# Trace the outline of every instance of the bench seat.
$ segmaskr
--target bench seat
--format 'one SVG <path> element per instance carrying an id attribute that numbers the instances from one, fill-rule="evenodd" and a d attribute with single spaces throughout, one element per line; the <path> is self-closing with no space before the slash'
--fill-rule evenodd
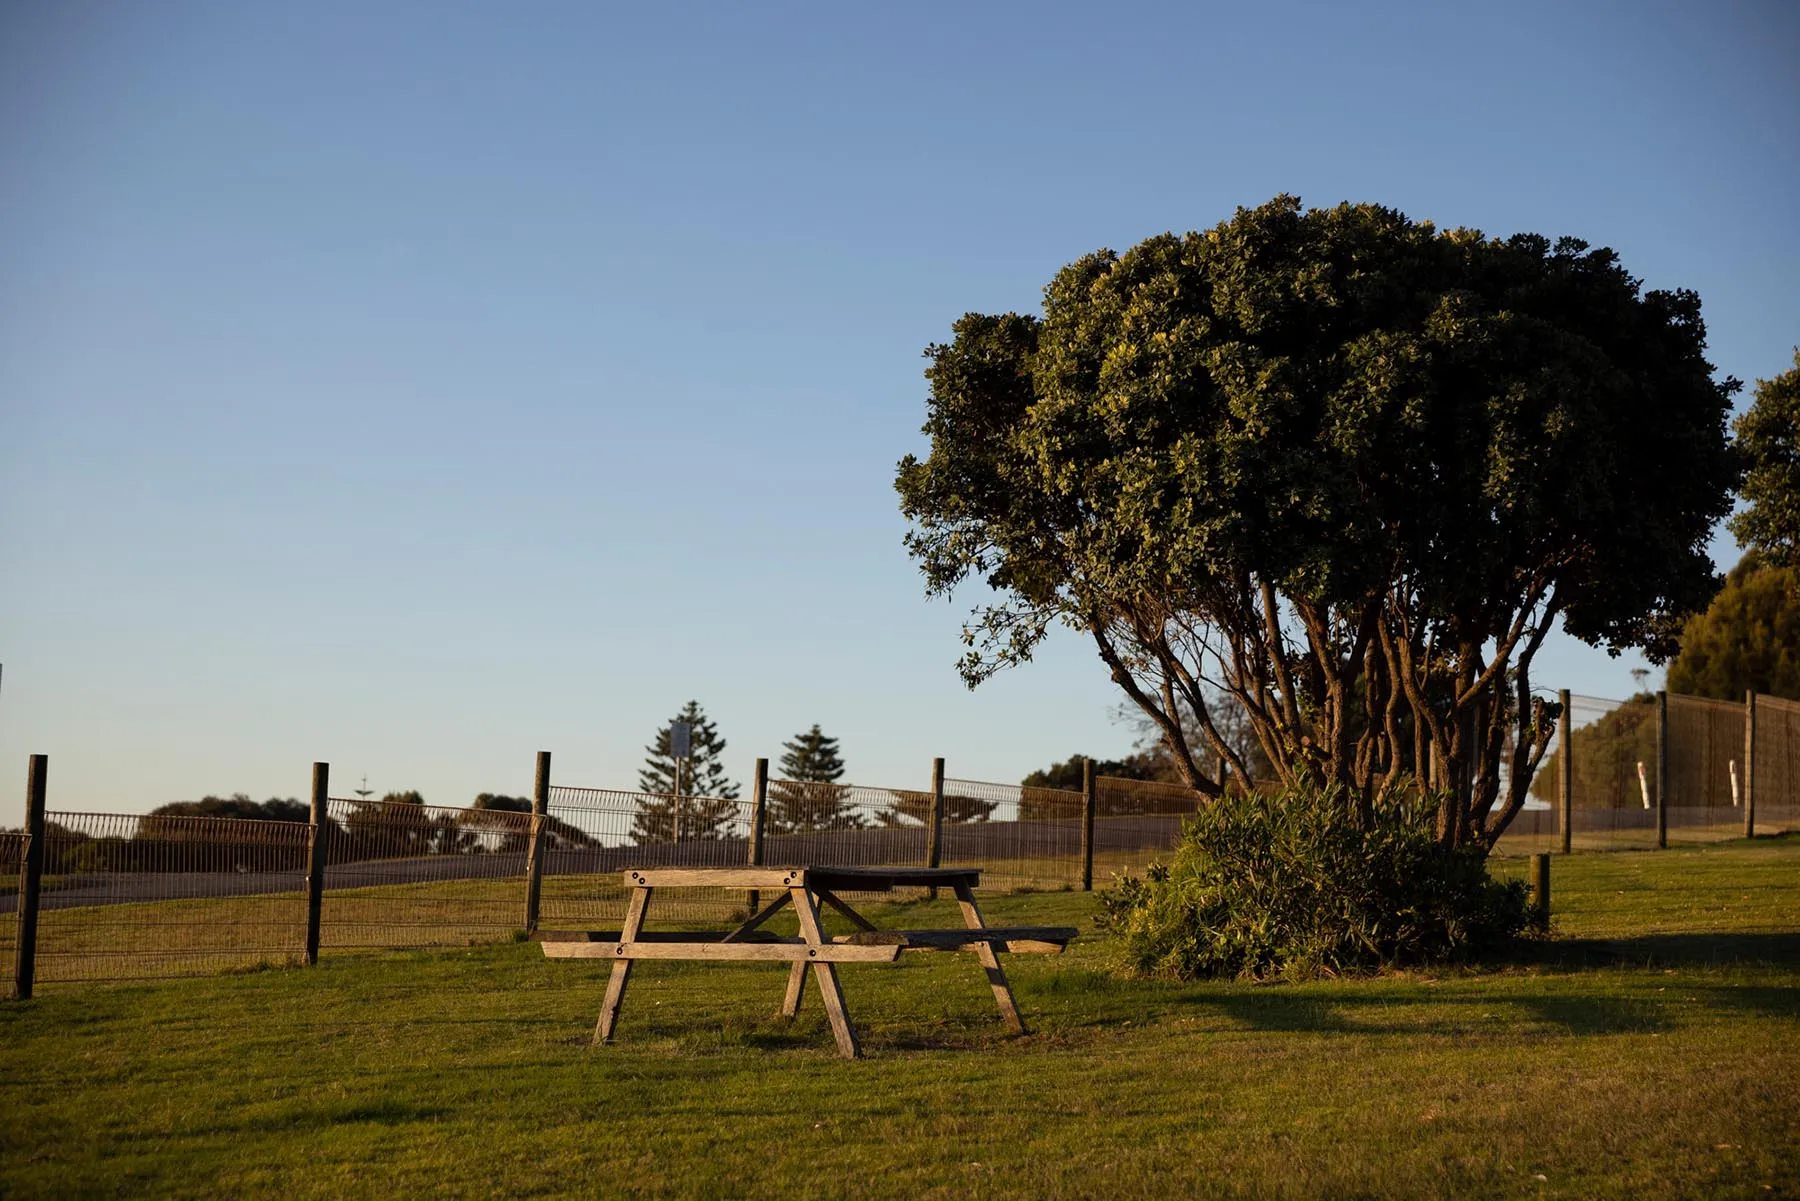
<path id="1" fill-rule="evenodd" d="M 895 945 L 909 949 L 954 951 L 985 943 L 1000 952 L 1060 954 L 1079 933 L 1076 927 L 1001 927 L 1003 928 L 863 931 L 834 937 L 834 943 L 866 946 Z"/>

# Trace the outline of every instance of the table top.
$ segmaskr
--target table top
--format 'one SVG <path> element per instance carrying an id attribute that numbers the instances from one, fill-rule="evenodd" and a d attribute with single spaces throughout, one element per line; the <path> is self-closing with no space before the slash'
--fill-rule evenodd
<path id="1" fill-rule="evenodd" d="M 899 886 L 978 884 L 981 868 L 935 868 L 896 866 L 824 865 L 798 865 L 782 867 L 698 868 L 645 868 L 628 870 L 622 874 L 625 885 L 640 887 L 689 887 L 780 888 L 807 887 L 861 891 L 887 891 Z"/>

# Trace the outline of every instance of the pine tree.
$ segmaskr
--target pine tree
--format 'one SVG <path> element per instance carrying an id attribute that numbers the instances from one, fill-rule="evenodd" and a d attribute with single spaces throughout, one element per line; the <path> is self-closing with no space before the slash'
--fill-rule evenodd
<path id="1" fill-rule="evenodd" d="M 780 834 L 863 827 L 864 819 L 852 810 L 848 787 L 835 783 L 846 772 L 835 738 L 825 736 L 817 723 L 783 744 L 784 753 L 778 763 L 782 778 L 770 784 L 768 819 L 772 830 Z"/>
<path id="2" fill-rule="evenodd" d="M 640 789 L 645 795 L 633 820 L 633 837 L 639 843 L 725 838 L 740 812 L 738 786 L 728 778 L 720 759 L 727 744 L 695 699 L 691 701 L 658 731 L 654 741 L 646 747 L 645 767 L 640 770 Z M 680 763 L 677 789 L 677 762 L 672 753 L 670 725 L 682 721 L 691 726 L 690 757 Z"/>

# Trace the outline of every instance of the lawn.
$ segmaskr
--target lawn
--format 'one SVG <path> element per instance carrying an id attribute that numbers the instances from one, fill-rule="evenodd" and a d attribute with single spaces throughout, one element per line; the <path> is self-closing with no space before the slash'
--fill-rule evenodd
<path id="1" fill-rule="evenodd" d="M 1141 1196 L 1800 1197 L 1800 838 L 1660 852 L 1579 856 L 1555 861 L 1555 937 L 1500 965 L 1287 985 L 1178 985 L 1117 979 L 1086 894 L 1048 892 L 984 900 L 991 922 L 1082 925 L 1084 935 L 1065 956 L 1007 960 L 1032 1035 L 1006 1037 L 972 956 L 924 955 L 840 972 L 868 1058 L 838 1061 L 814 991 L 795 1023 L 775 1019 L 784 968 L 640 963 L 614 1046 L 587 1046 L 607 965 L 546 961 L 531 944 L 327 957 L 320 967 L 151 983 L 48 987 L 32 1002 L 0 1002 L 0 1195 L 444 1195 Z M 916 902 L 906 924 L 956 924 L 947 906 Z"/>

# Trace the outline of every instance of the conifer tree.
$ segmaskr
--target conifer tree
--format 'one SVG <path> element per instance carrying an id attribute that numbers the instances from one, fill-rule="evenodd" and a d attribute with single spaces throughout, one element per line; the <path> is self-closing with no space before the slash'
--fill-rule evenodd
<path id="1" fill-rule="evenodd" d="M 773 831 L 780 833 L 856 828 L 865 824 L 861 816 L 852 810 L 848 787 L 836 783 L 846 771 L 835 739 L 824 735 L 816 722 L 809 731 L 802 732 L 783 744 L 784 753 L 779 762 L 780 778 L 770 784 L 768 819 Z"/>
<path id="2" fill-rule="evenodd" d="M 640 770 L 640 789 L 645 795 L 633 820 L 633 837 L 639 843 L 726 838 L 733 821 L 739 816 L 738 785 L 728 778 L 720 759 L 727 744 L 695 699 L 689 701 L 683 709 L 659 729 L 653 742 L 646 747 L 645 767 Z M 690 756 L 679 764 L 672 753 L 671 724 L 685 721 L 690 727 Z"/>

